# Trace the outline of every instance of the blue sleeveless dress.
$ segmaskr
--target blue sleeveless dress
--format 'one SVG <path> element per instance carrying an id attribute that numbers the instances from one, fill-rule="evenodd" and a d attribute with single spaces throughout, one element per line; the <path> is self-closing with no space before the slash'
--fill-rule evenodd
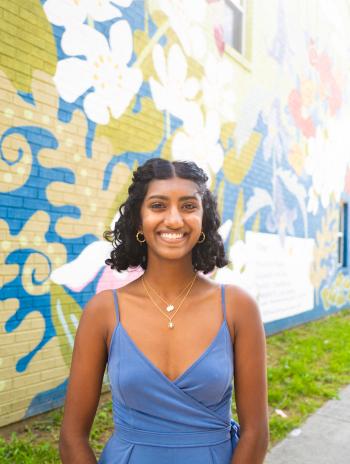
<path id="1" fill-rule="evenodd" d="M 214 340 L 198 359 L 177 378 L 171 381 L 138 349 L 119 321 L 118 298 L 114 290 L 114 297 L 118 322 L 112 336 L 108 358 L 108 372 L 112 394 L 115 431 L 105 446 L 98 464 L 231 464 L 232 457 L 239 438 L 239 425 L 231 419 L 231 407 L 233 368 L 233 355 L 232 342 L 226 320 L 225 294 L 223 285 L 221 291 L 224 320 Z"/>

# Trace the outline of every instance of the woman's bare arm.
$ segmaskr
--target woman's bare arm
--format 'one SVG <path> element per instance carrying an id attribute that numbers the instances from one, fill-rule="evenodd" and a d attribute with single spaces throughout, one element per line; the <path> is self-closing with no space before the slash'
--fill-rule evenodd
<path id="1" fill-rule="evenodd" d="M 265 334 L 258 307 L 255 302 L 247 293 L 240 289 L 229 287 L 230 298 L 230 305 L 233 309 L 234 329 L 235 374 L 234 372 L 235 395 L 238 418 L 240 425 L 240 439 L 231 464 L 262 464 L 268 447 L 268 433 L 267 387 L 266 368 L 266 351 Z"/>
<path id="2" fill-rule="evenodd" d="M 86 306 L 81 317 L 75 339 L 69 380 L 64 410 L 64 415 L 61 430 L 59 447 L 62 464 L 96 464 L 96 458 L 92 449 L 89 444 L 89 436 L 98 405 L 107 358 L 106 333 L 107 335 L 106 310 L 111 303 L 112 293 L 107 291 L 94 296 Z"/>

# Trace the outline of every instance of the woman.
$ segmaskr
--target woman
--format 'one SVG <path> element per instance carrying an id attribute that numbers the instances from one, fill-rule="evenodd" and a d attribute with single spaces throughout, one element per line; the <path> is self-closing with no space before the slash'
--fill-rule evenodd
<path id="1" fill-rule="evenodd" d="M 206 187 L 207 175 L 192 162 L 171 162 L 160 159 L 151 159 L 135 171 L 127 200 L 120 208 L 120 216 L 113 230 L 105 234 L 115 246 L 106 264 L 119 271 L 140 265 L 145 270 L 144 275 L 115 292 L 107 290 L 94 296 L 84 309 L 76 336 L 60 440 L 60 451 L 63 464 L 91 464 L 97 461 L 88 440 L 99 399 L 104 371 L 107 363 L 113 399 L 115 431 L 105 447 L 99 462 L 103 464 L 263 464 L 268 441 L 264 331 L 256 304 L 247 293 L 235 286 L 220 286 L 203 275 L 227 264 L 222 241 L 218 233 L 219 221 L 214 198 Z M 231 418 L 232 375 L 240 428 Z"/>

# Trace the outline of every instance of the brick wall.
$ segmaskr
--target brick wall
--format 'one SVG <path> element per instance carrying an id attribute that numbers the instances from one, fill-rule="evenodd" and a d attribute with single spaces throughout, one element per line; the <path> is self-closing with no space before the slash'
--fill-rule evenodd
<path id="1" fill-rule="evenodd" d="M 220 282 L 237 283 L 248 289 L 259 301 L 268 334 L 349 306 L 350 281 L 346 270 L 337 265 L 337 237 L 340 206 L 350 195 L 349 154 L 347 127 L 349 104 L 347 81 L 349 11 L 346 1 L 339 0 L 329 12 L 327 2 L 271 1 L 247 2 L 244 55 L 222 41 L 222 1 L 132 1 L 129 7 L 121 7 L 117 0 L 106 9 L 102 6 L 86 8 L 78 2 L 15 0 L 0 5 L 0 237 L 0 426 L 54 408 L 63 402 L 76 328 L 85 303 L 95 293 L 108 288 L 117 288 L 141 274 L 139 270 L 116 275 L 104 265 L 110 247 L 102 239 L 102 232 L 114 222 L 135 167 L 154 155 L 170 159 L 192 159 L 208 171 L 212 191 L 216 194 L 223 225 L 221 231 L 232 264 L 211 276 Z M 271 286 L 282 288 L 276 295 Z"/>

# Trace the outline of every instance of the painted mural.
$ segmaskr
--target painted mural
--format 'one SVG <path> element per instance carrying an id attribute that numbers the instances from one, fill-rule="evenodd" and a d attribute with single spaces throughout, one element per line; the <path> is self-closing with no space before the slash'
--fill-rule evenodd
<path id="1" fill-rule="evenodd" d="M 124 200 L 134 167 L 155 155 L 168 159 L 193 159 L 209 173 L 209 186 L 216 195 L 222 220 L 221 232 L 231 263 L 211 276 L 214 280 L 245 286 L 261 303 L 263 318 L 269 333 L 350 305 L 350 277 L 337 263 L 339 201 L 350 197 L 350 147 L 348 129 L 350 106 L 346 72 L 350 52 L 343 41 L 350 18 L 334 7 L 332 15 L 315 5 L 281 0 L 255 2 L 251 15 L 265 18 L 258 27 L 252 22 L 253 33 L 251 69 L 245 69 L 226 52 L 221 23 L 222 4 L 220 0 L 46 0 L 12 1 L 1 7 L 0 26 L 4 40 L 0 54 L 0 235 L 0 426 L 50 409 L 63 403 L 75 332 L 85 303 L 96 292 L 121 286 L 141 275 L 139 269 L 117 274 L 103 264 L 111 248 L 101 235 L 116 219 L 119 204 Z M 285 282 L 285 298 L 278 302 L 268 289 L 267 275 Z M 286 259 L 267 259 L 277 249 Z M 317 11 L 321 19 L 315 23 L 310 20 Z M 305 272 L 298 275 L 300 264 Z"/>

